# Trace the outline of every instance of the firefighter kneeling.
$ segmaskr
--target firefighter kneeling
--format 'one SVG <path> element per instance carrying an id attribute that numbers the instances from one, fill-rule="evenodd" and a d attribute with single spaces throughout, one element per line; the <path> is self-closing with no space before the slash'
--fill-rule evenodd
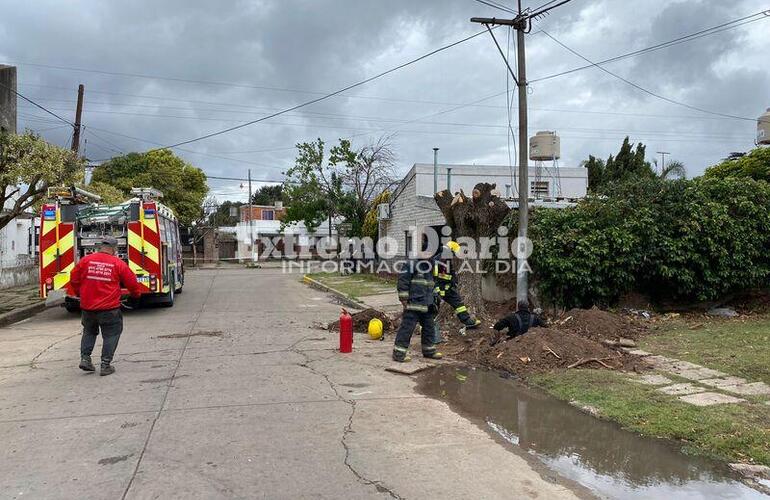
<path id="1" fill-rule="evenodd" d="M 435 283 L 433 279 L 433 263 L 430 257 L 424 253 L 417 259 L 411 260 L 403 267 L 398 279 L 397 288 L 399 299 L 404 307 L 401 323 L 396 335 L 393 357 L 396 362 L 405 362 L 410 360 L 407 354 L 415 327 L 419 323 L 422 329 L 421 339 L 422 353 L 425 358 L 442 359 L 442 354 L 438 352 L 434 342 L 436 303 Z"/>
<path id="2" fill-rule="evenodd" d="M 452 268 L 452 258 L 460 249 L 460 245 L 454 241 L 448 241 L 435 257 L 434 274 L 436 285 L 435 291 L 438 295 L 440 300 L 445 302 L 452 306 L 457 317 L 468 329 L 476 329 L 481 323 L 481 321 L 471 316 L 458 291 L 457 286 L 457 280 Z M 439 343 L 442 341 L 439 328 L 437 323 L 435 342 Z M 441 255 L 443 251 L 445 255 Z"/>

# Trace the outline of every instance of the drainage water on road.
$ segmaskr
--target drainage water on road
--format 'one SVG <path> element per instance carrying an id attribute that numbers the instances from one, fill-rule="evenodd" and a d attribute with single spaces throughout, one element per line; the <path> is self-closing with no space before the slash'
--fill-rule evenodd
<path id="1" fill-rule="evenodd" d="M 486 430 L 537 458 L 555 472 L 586 487 L 599 497 L 608 498 L 768 498 L 761 493 L 743 484 L 726 466 L 702 459 L 684 455 L 668 442 L 645 438 L 621 429 L 617 425 L 591 417 L 568 404 L 550 397 L 539 391 L 528 388 L 513 380 L 503 378 L 498 372 L 443 366 L 418 375 L 418 391 L 428 396 L 445 401 L 456 411 L 482 424 Z"/>

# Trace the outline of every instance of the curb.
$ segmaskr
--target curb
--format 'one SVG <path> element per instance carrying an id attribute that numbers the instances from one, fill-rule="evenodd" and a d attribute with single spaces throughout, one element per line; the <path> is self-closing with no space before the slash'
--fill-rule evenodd
<path id="1" fill-rule="evenodd" d="M 349 307 L 363 310 L 369 308 L 369 306 L 355 300 L 345 294 L 306 275 L 303 276 L 304 283 L 314 288 L 333 294 L 345 305 Z"/>
<path id="2" fill-rule="evenodd" d="M 33 316 L 38 313 L 48 308 L 48 305 L 42 300 L 41 302 L 18 308 L 3 314 L 0 314 L 0 327 L 4 327 Z"/>

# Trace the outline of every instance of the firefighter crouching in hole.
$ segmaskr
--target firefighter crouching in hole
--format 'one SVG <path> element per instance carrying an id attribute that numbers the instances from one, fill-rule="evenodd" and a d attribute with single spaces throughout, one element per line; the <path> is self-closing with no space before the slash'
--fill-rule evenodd
<path id="1" fill-rule="evenodd" d="M 459 293 L 456 275 L 453 272 L 452 264 L 453 258 L 459 251 L 461 247 L 456 241 L 449 241 L 441 248 L 435 258 L 434 271 L 434 277 L 436 286 L 435 290 L 440 300 L 437 303 L 436 315 L 440 306 L 440 301 L 448 303 L 453 309 L 459 321 L 464 324 L 466 329 L 476 329 L 481 323 L 481 321 L 471 316 Z M 435 338 L 435 343 L 439 343 L 443 342 L 438 321 L 436 321 Z"/>
<path id="2" fill-rule="evenodd" d="M 141 294 L 142 286 L 138 283 L 134 274 L 125 262 L 116 256 L 117 240 L 108 236 L 101 241 L 97 252 L 88 255 L 79 260 L 71 273 L 70 286 L 73 294 L 80 297 L 83 331 L 81 342 L 81 360 L 78 368 L 88 372 L 95 372 L 91 357 L 100 329 L 103 341 L 100 372 L 102 376 L 114 373 L 115 369 L 111 364 L 123 327 L 123 319 L 121 309 L 121 284 L 130 292 L 131 297 L 138 298 Z"/>
<path id="3" fill-rule="evenodd" d="M 443 357 L 434 343 L 436 304 L 435 284 L 433 278 L 433 260 L 429 254 L 423 251 L 418 257 L 405 263 L 399 275 L 397 286 L 398 296 L 404 308 L 401 323 L 397 332 L 393 353 L 393 360 L 400 362 L 406 362 L 412 360 L 407 355 L 415 327 L 419 323 L 422 329 L 421 338 L 422 353 L 425 358 L 439 359 Z"/>
<path id="4" fill-rule="evenodd" d="M 495 323 L 494 330 L 501 331 L 507 328 L 507 334 L 508 338 L 513 338 L 527 333 L 530 328 L 546 326 L 538 313 L 537 309 L 530 314 L 529 305 L 526 301 L 519 301 L 517 305 L 517 311 L 503 318 Z"/>

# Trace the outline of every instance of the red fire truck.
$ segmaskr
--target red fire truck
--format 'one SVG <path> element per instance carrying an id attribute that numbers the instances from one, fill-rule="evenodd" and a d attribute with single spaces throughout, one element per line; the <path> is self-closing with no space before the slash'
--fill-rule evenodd
<path id="1" fill-rule="evenodd" d="M 146 290 L 142 298 L 143 302 L 159 303 L 166 306 L 174 306 L 175 294 L 181 292 L 184 282 L 184 271 L 178 223 L 172 211 L 159 201 L 163 194 L 151 188 L 134 188 L 131 193 L 136 197 L 117 205 L 100 205 L 100 197 L 74 187 L 49 189 L 48 201 L 42 205 L 40 221 L 39 242 L 40 296 L 46 298 L 65 294 L 64 305 L 69 312 L 79 310 L 79 299 L 71 295 L 69 287 L 70 273 L 78 259 L 97 250 L 98 242 L 108 235 L 118 240 L 117 256 L 125 260 Z"/>

